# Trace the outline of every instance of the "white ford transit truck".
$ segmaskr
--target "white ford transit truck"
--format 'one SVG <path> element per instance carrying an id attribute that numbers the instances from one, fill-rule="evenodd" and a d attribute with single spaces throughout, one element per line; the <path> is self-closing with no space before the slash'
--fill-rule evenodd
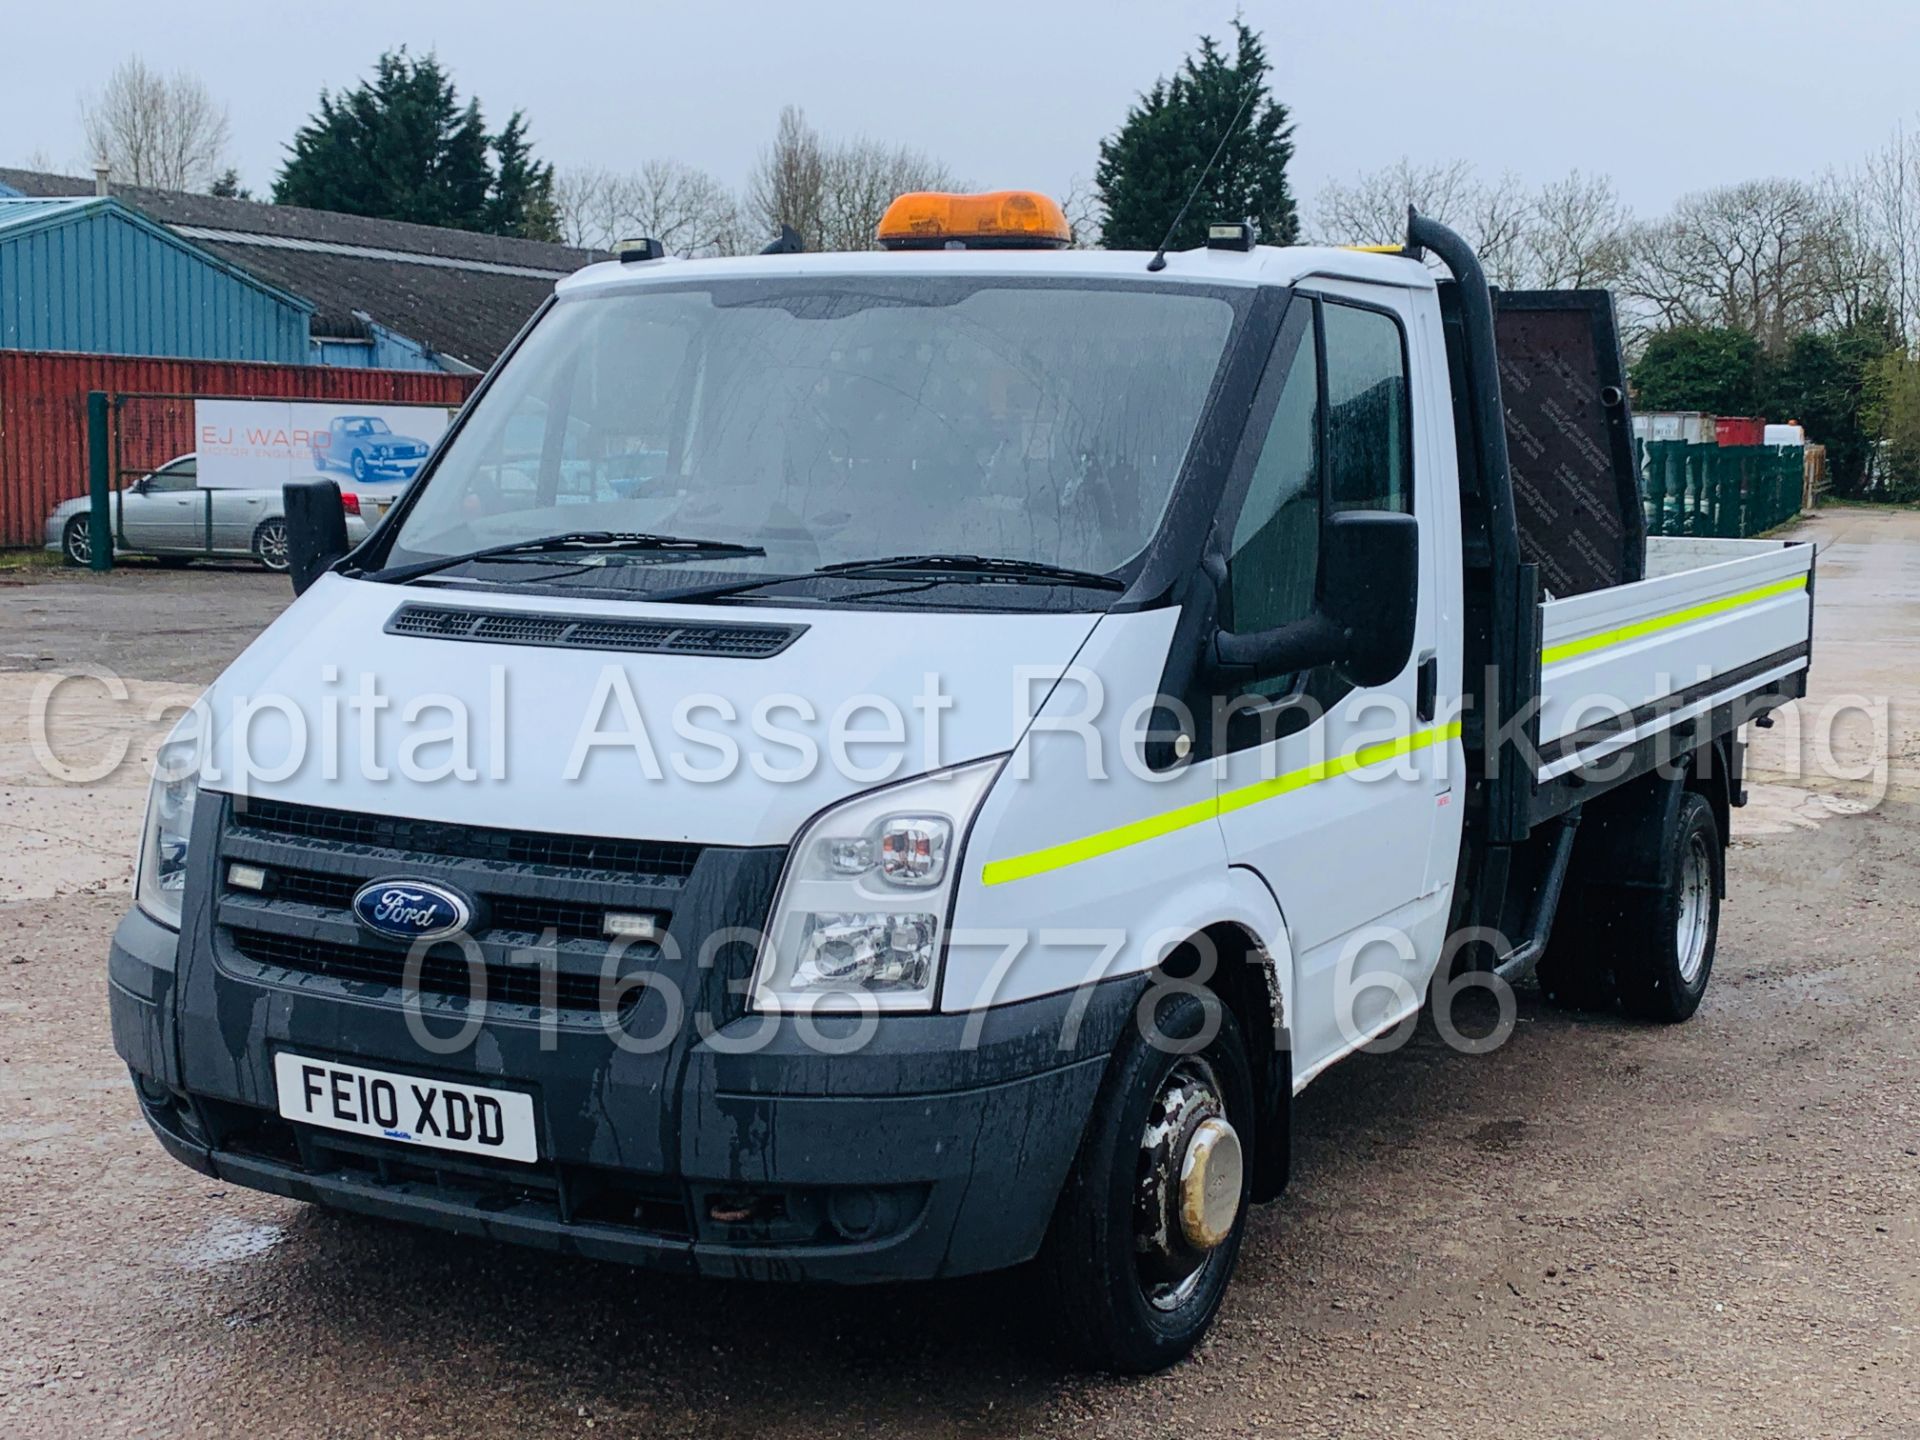
<path id="1" fill-rule="evenodd" d="M 110 950 L 112 1033 L 160 1144 L 196 1171 L 304 1201 L 585 1256 L 708 1275 L 854 1283 L 1025 1266 L 1081 1362 L 1139 1372 L 1184 1356 L 1219 1309 L 1250 1212 L 1286 1185 L 1294 1095 L 1342 1056 L 1413 1025 L 1429 996 L 1536 972 L 1547 1000 L 1673 1023 L 1693 1014 L 1711 977 L 1731 808 L 1742 803 L 1740 727 L 1805 693 L 1814 551 L 1774 540 L 1645 538 L 1611 303 L 1604 293 L 1497 294 L 1460 238 L 1417 214 L 1394 251 L 1264 247 L 1239 223 L 1184 254 L 1072 251 L 1052 201 L 1004 193 L 901 198 L 871 251 L 680 261 L 647 244 L 567 278 L 485 380 L 402 502 L 350 552 L 329 481 L 288 488 L 297 599 L 222 675 L 161 746 L 130 909 Z"/>

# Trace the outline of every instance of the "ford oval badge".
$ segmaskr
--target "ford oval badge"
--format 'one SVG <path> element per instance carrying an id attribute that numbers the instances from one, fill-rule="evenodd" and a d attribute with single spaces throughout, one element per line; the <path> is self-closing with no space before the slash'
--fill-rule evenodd
<path id="1" fill-rule="evenodd" d="M 408 879 L 382 879 L 363 885 L 354 895 L 351 908 L 360 925 L 376 933 L 407 941 L 431 940 L 467 930 L 474 918 L 474 903 L 455 889 L 434 883 Z"/>

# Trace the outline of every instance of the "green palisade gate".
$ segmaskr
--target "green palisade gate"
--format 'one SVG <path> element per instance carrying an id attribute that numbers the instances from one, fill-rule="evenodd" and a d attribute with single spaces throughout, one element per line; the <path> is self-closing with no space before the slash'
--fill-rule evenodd
<path id="1" fill-rule="evenodd" d="M 1741 538 L 1765 533 L 1800 514 L 1803 483 L 1804 450 L 1796 446 L 1725 446 L 1674 440 L 1634 441 L 1648 535 Z"/>

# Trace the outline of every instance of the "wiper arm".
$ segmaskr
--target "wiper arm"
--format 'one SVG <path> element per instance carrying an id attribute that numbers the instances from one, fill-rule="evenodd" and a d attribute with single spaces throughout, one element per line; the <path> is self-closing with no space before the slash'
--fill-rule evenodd
<path id="1" fill-rule="evenodd" d="M 1126 588 L 1125 582 L 1108 574 L 1049 564 L 1045 562 L 976 555 L 931 553 L 903 555 L 834 563 L 816 568 L 815 574 L 885 578 L 892 575 L 935 576 L 963 581 L 974 580 L 985 582 L 1055 584 L 1120 591 Z"/>
<path id="2" fill-rule="evenodd" d="M 688 558 L 713 556 L 738 557 L 764 556 L 765 550 L 761 546 L 724 541 L 699 539 L 646 532 L 574 531 L 530 540 L 507 543 L 409 565 L 368 572 L 367 578 L 392 583 L 402 583 L 463 564 L 493 558 L 563 552 L 611 553 L 629 551 L 684 553 Z"/>

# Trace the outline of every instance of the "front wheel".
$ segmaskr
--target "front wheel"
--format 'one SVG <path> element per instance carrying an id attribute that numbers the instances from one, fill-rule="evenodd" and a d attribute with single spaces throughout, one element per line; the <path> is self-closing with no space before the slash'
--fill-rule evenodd
<path id="1" fill-rule="evenodd" d="M 1251 1168 L 1239 1137 L 1252 1134 L 1253 1084 L 1241 1037 L 1231 1014 L 1213 998 L 1178 991 L 1160 1005 L 1152 1037 L 1131 1029 L 1112 1063 L 1040 1257 L 1039 1270 L 1050 1304 L 1050 1329 L 1075 1360 L 1097 1370 L 1147 1374 L 1185 1357 L 1206 1333 L 1218 1310 L 1235 1265 L 1251 1195 Z"/>
<path id="2" fill-rule="evenodd" d="M 90 565 L 92 549 L 90 516 L 84 515 L 75 515 L 67 521 L 62 531 L 62 553 L 64 564 L 83 568 Z"/>
<path id="3" fill-rule="evenodd" d="M 287 528 L 283 519 L 276 517 L 264 521 L 255 532 L 253 548 L 256 557 L 265 568 L 276 573 L 284 573 L 289 569 L 290 563 Z"/>

